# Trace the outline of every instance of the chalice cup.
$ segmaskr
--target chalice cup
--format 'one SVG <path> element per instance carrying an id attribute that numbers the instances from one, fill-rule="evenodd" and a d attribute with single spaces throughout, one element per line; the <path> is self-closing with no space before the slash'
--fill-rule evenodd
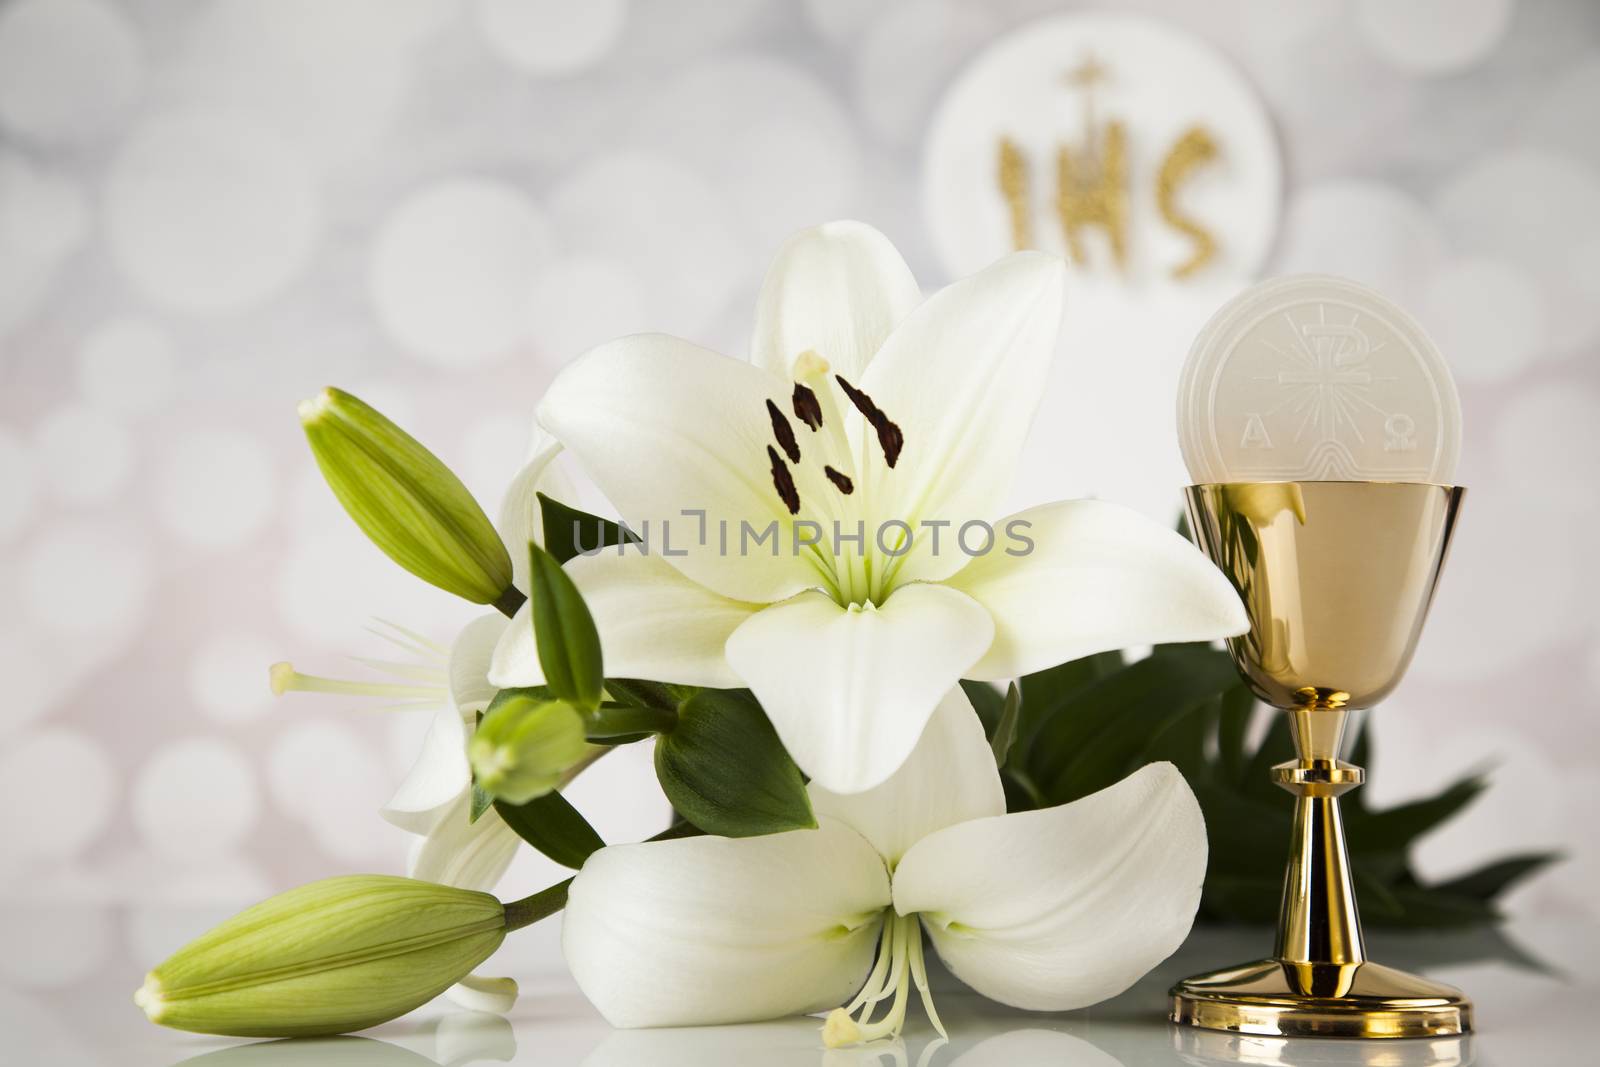
<path id="1" fill-rule="evenodd" d="M 1280 1036 L 1421 1037 L 1467 1033 L 1473 1024 L 1471 1002 L 1452 987 L 1367 960 L 1339 809 L 1341 795 L 1363 783 L 1364 769 L 1339 759 L 1350 710 L 1373 706 L 1395 687 L 1410 661 L 1448 549 L 1463 493 L 1461 487 L 1401 482 L 1285 481 L 1198 484 L 1185 490 L 1191 525 L 1201 549 L 1229 576 L 1247 607 L 1252 629 L 1227 643 L 1237 668 L 1259 699 L 1288 713 L 1298 757 L 1272 768 L 1273 781 L 1295 797 L 1292 844 L 1283 886 L 1275 949 L 1272 957 L 1185 979 L 1171 990 L 1171 1019 L 1177 1023 L 1217 1030 Z"/>

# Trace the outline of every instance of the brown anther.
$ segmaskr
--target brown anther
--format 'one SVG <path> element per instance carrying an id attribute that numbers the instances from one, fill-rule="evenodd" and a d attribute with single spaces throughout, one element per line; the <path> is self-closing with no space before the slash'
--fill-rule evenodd
<path id="1" fill-rule="evenodd" d="M 814 432 L 822 428 L 823 416 L 819 400 L 811 389 L 796 382 L 792 397 L 792 407 L 796 417 L 802 421 Z"/>
<path id="2" fill-rule="evenodd" d="M 853 386 L 841 376 L 835 375 L 836 379 L 847 396 L 862 414 L 875 431 L 888 467 L 893 468 L 904 446 L 904 435 L 900 428 L 863 392 Z"/>
<path id="3" fill-rule="evenodd" d="M 853 482 L 848 476 L 830 466 L 825 465 L 824 470 L 827 477 L 842 494 L 848 495 L 853 492 Z"/>
<path id="4" fill-rule="evenodd" d="M 799 446 L 792 428 L 787 419 L 773 401 L 768 398 L 766 406 L 771 422 L 774 437 L 783 449 L 790 462 L 798 464 L 801 458 Z"/>
<path id="5" fill-rule="evenodd" d="M 769 445 L 766 450 L 772 465 L 771 471 L 775 488 L 791 515 L 798 513 L 800 506 L 799 496 L 792 476 L 787 466 L 774 448 Z"/>

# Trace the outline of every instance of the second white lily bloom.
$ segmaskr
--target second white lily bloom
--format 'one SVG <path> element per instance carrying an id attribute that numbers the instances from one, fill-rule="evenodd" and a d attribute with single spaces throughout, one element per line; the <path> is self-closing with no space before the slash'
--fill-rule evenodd
<path id="1" fill-rule="evenodd" d="M 1002 680 L 1101 651 L 1148 643 L 1214 639 L 1246 630 L 1245 610 L 1223 576 L 1178 535 L 1130 510 L 1094 501 L 1058 502 L 996 519 L 1050 372 L 1062 307 L 1063 264 L 1056 256 L 1020 252 L 923 300 L 909 269 L 887 239 L 863 223 L 840 222 L 800 233 L 781 252 L 760 294 L 752 362 L 731 359 L 666 335 L 639 335 L 600 345 L 560 374 L 540 407 L 540 420 L 576 457 L 634 530 L 654 530 L 652 551 L 605 551 L 567 564 L 600 629 L 608 675 L 753 690 L 801 770 L 832 791 L 849 794 L 877 786 L 905 761 L 942 696 L 961 678 Z M 489 679 L 502 687 L 542 681 L 526 609 L 497 648 Z M 743 529 L 777 533 L 752 547 Z M 998 534 L 985 553 L 969 554 L 985 541 L 983 527 Z M 1004 535 L 1018 529 L 1031 546 Z"/>
<path id="2" fill-rule="evenodd" d="M 823 1032 L 830 1045 L 894 1036 L 903 1024 L 912 987 L 918 989 L 931 1021 L 940 1026 L 927 986 L 922 931 L 953 974 L 990 999 L 1030 1010 L 1068 1010 L 1118 995 L 1183 943 L 1199 903 L 1207 856 L 1205 823 L 1192 792 L 1171 764 L 1151 764 L 1105 790 L 1055 809 L 1006 814 L 1001 782 L 982 725 L 959 687 L 944 697 L 912 755 L 889 780 L 866 792 L 843 796 L 810 786 L 820 828 L 745 839 L 705 837 L 607 847 L 590 857 L 572 885 L 563 923 L 563 949 L 575 980 L 604 1016 L 618 1027 L 679 1026 L 750 1021 L 835 1008 Z"/>

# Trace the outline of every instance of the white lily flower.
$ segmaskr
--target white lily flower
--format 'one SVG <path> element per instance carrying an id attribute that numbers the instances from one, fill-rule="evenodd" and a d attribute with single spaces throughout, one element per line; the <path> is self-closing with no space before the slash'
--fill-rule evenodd
<path id="1" fill-rule="evenodd" d="M 498 688 L 487 679 L 492 653 L 510 623 L 502 614 L 487 614 L 466 625 L 448 649 L 391 623 L 381 635 L 409 654 L 406 661 L 360 660 L 390 676 L 387 682 L 363 682 L 303 675 L 286 663 L 273 665 L 271 679 L 275 693 L 294 690 L 389 698 L 395 710 L 432 710 L 433 716 L 416 761 L 381 813 L 387 821 L 419 837 L 409 851 L 407 876 L 465 889 L 492 891 L 511 864 L 522 841 L 491 808 L 475 822 L 470 820 L 471 776 L 466 750 L 479 713 L 486 708 Z M 504 496 L 498 529 L 512 557 L 515 587 L 528 592 L 527 543 L 543 541 L 537 492 L 570 500 L 570 485 L 554 463 L 561 445 L 536 427 L 527 461 Z M 515 1003 L 518 985 L 512 978 L 472 975 L 446 991 L 452 1000 L 467 1009 L 503 1013 Z"/>
<path id="2" fill-rule="evenodd" d="M 861 223 L 838 222 L 800 233 L 782 249 L 760 295 L 751 364 L 667 336 L 639 334 L 592 349 L 557 377 L 539 410 L 540 421 L 577 457 L 633 530 L 656 530 L 654 551 L 602 552 L 567 565 L 597 621 L 609 673 L 678 683 L 752 688 L 799 767 L 830 790 L 855 793 L 882 783 L 907 757 L 940 699 L 960 678 L 1006 679 L 1099 651 L 1139 644 L 1213 639 L 1247 630 L 1244 608 L 1224 577 L 1180 536 L 1130 510 L 1089 500 L 1048 504 L 984 524 L 1002 538 L 974 559 L 984 537 L 963 524 L 995 518 L 1014 472 L 1051 366 L 1062 305 L 1063 264 L 1058 257 L 1023 251 L 922 300 L 908 267 L 885 237 Z M 489 678 L 503 687 L 542 680 L 526 613 L 498 647 Z M 758 533 L 775 523 L 778 538 L 750 549 L 742 525 Z M 1021 541 L 1004 537 L 1017 529 L 1033 544 L 1020 555 Z"/>
<path id="3" fill-rule="evenodd" d="M 830 1046 L 898 1035 L 915 986 L 932 1023 L 942 1031 L 927 985 L 922 931 L 952 973 L 984 996 L 1018 1008 L 1055 1011 L 1084 1007 L 1120 993 L 1183 943 L 1199 904 L 1207 853 L 1205 823 L 1192 792 L 1171 764 L 1154 763 L 1090 797 L 1052 809 L 1006 814 L 1000 778 L 980 722 L 959 687 L 947 693 L 909 759 L 885 783 L 849 796 L 810 786 L 820 828 L 745 839 L 703 837 L 612 846 L 592 855 L 572 884 L 563 923 L 563 950 L 582 990 L 612 1024 L 623 1028 L 745 1022 L 822 1010 L 856 996 L 828 1017 L 823 1036 Z"/>

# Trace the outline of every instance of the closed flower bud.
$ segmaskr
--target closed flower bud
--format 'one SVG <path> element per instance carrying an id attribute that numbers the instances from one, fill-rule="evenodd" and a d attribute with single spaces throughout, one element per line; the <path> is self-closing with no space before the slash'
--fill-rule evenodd
<path id="1" fill-rule="evenodd" d="M 512 564 L 508 551 L 487 516 L 458 478 L 433 454 L 380 413 L 348 393 L 330 387 L 298 407 L 304 429 L 323 476 L 347 512 L 374 543 L 398 564 L 427 582 L 474 602 L 499 606 L 504 598 L 512 612 L 523 598 L 512 586 Z"/>
<path id="2" fill-rule="evenodd" d="M 486 715 L 469 745 L 469 757 L 477 784 L 489 794 L 514 804 L 523 804 L 560 786 L 562 775 L 581 759 L 587 750 L 583 716 L 564 702 L 517 696 L 505 701 Z"/>
<path id="3" fill-rule="evenodd" d="M 341 1033 L 376 1025 L 420 1006 L 462 979 L 498 948 L 506 932 L 504 908 L 496 898 L 484 893 L 392 876 L 362 875 L 327 879 L 294 889 L 251 907 L 188 944 L 150 972 L 134 999 L 152 1022 L 182 1030 L 239 1036 L 299 1036 Z"/>

